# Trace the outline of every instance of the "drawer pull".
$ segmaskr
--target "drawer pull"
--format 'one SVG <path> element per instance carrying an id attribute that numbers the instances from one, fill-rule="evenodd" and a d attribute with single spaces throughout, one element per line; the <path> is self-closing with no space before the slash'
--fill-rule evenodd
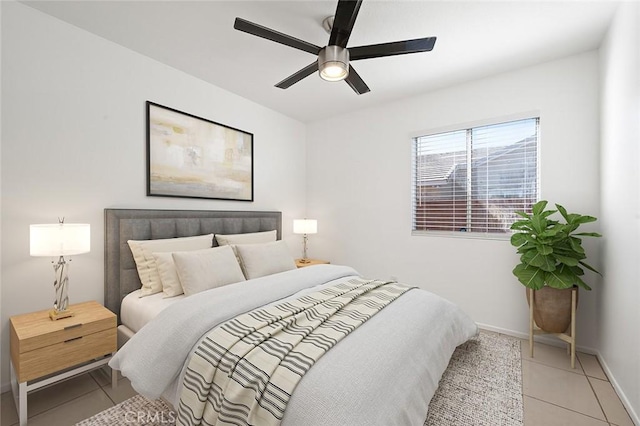
<path id="1" fill-rule="evenodd" d="M 78 337 L 66 340 L 63 342 L 66 343 L 71 342 L 77 340 L 82 339 L 83 336 L 80 336 Z"/>
<path id="2" fill-rule="evenodd" d="M 76 324 L 64 327 L 64 330 L 68 330 L 79 327 L 83 325 L 82 323 L 77 323 L 79 324 Z"/>

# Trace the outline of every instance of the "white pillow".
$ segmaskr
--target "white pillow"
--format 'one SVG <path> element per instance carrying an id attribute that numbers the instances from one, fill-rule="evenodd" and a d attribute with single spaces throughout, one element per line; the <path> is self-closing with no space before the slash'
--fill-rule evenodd
<path id="1" fill-rule="evenodd" d="M 230 245 L 203 250 L 186 252 L 174 252 L 172 255 L 179 278 L 186 296 L 210 289 L 242 281 L 246 281 L 235 255 Z"/>
<path id="2" fill-rule="evenodd" d="M 211 247 L 213 242 L 213 234 L 199 236 L 151 240 L 129 240 L 128 243 L 133 255 L 142 285 L 140 297 L 142 297 L 161 292 L 162 288 L 161 280 L 157 269 L 155 257 L 153 255 L 154 252 L 165 252 L 199 250 Z"/>
<path id="3" fill-rule="evenodd" d="M 219 234 L 214 235 L 219 246 L 227 245 L 242 244 L 254 244 L 272 242 L 277 240 L 277 230 L 272 231 L 258 232 L 254 233 L 234 234 L 225 235 Z"/>
<path id="4" fill-rule="evenodd" d="M 165 298 L 174 297 L 183 294 L 183 289 L 178 276 L 172 256 L 172 252 L 165 252 L 155 253 L 154 251 L 153 256 L 155 257 L 156 263 L 162 286 L 162 290 Z"/>
<path id="5" fill-rule="evenodd" d="M 284 241 L 278 241 L 260 244 L 241 244 L 235 246 L 237 255 L 240 259 L 244 274 L 247 279 L 251 279 L 297 268 L 294 260 L 290 253 L 288 248 Z"/>

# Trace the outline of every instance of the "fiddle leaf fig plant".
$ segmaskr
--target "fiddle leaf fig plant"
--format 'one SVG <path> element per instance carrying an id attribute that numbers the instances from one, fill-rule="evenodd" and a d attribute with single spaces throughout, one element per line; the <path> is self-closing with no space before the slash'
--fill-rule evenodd
<path id="1" fill-rule="evenodd" d="M 595 217 L 569 213 L 560 204 L 555 204 L 557 210 L 545 210 L 548 202 L 544 200 L 534 204 L 531 214 L 519 211 L 515 213 L 523 218 L 513 223 L 511 229 L 516 231 L 511 238 L 511 244 L 516 247 L 520 257 L 520 263 L 514 268 L 512 272 L 524 286 L 537 290 L 546 285 L 553 288 L 564 289 L 577 285 L 587 290 L 592 290 L 581 278 L 584 274 L 584 268 L 594 272 L 600 274 L 596 269 L 584 262 L 586 256 L 581 237 L 602 237 L 597 232 L 576 232 L 580 225 L 596 221 Z M 564 222 L 550 218 L 558 211 L 562 217 Z"/>

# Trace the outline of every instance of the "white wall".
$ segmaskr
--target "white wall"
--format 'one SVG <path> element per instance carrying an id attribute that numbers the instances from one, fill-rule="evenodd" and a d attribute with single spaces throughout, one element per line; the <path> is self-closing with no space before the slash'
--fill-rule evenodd
<path id="1" fill-rule="evenodd" d="M 599 319 L 600 355 L 616 386 L 625 393 L 626 404 L 636 423 L 640 425 L 640 334 L 637 329 L 640 322 L 640 270 L 639 266 L 640 250 L 638 243 L 640 239 L 640 175 L 639 171 L 640 153 L 640 4 L 628 1 L 620 6 L 601 48 L 601 153 L 602 229 L 604 236 L 602 256 L 604 268 L 604 280 L 598 306 Z"/>
<path id="2" fill-rule="evenodd" d="M 380 106 L 309 124 L 307 155 L 308 215 L 319 220 L 319 233 L 310 237 L 310 256 L 354 266 L 362 275 L 379 278 L 398 277 L 400 281 L 421 286 L 457 303 L 477 322 L 513 332 L 528 333 L 528 316 L 524 287 L 510 274 L 518 259 L 508 241 L 416 236 L 411 236 L 411 135 L 419 131 L 504 117 L 516 113 L 538 111 L 541 118 L 541 175 L 542 197 L 564 205 L 569 211 L 599 216 L 598 52 L 590 52 Z M 592 276 L 586 278 L 596 290 L 592 292 L 580 292 L 578 342 L 581 347 L 595 348 L 597 342 L 595 308 L 598 279 Z M 598 241 L 585 243 L 592 264 L 598 268 Z"/>
<path id="3" fill-rule="evenodd" d="M 58 216 L 65 216 L 68 222 L 89 222 L 92 227 L 91 253 L 75 257 L 70 272 L 70 298 L 72 303 L 88 300 L 103 301 L 103 209 L 108 207 L 243 210 L 282 210 L 284 236 L 295 250 L 300 239 L 291 235 L 291 220 L 305 214 L 305 128 L 303 124 L 18 3 L 2 1 L 2 109 L 3 115 L 1 172 L 2 194 L 2 350 L 2 384 L 8 384 L 9 332 L 8 318 L 12 315 L 49 308 L 53 299 L 53 272 L 48 259 L 29 257 L 29 223 L 54 223 Z M 254 133 L 254 167 L 255 203 L 146 197 L 145 100 L 152 101 Z"/>
<path id="4" fill-rule="evenodd" d="M 295 217 L 309 216 L 319 219 L 319 233 L 310 237 L 310 256 L 352 265 L 370 277 L 397 277 L 402 281 L 423 286 L 459 304 L 478 322 L 518 333 L 527 332 L 525 293 L 510 272 L 518 258 L 507 241 L 411 236 L 410 163 L 410 135 L 418 131 L 497 118 L 537 110 L 542 120 L 542 196 L 574 211 L 602 218 L 593 228 L 604 233 L 606 238 L 586 244 L 591 263 L 605 271 L 604 284 L 590 276 L 595 291 L 581 293 L 578 332 L 579 346 L 598 349 L 637 422 L 640 409 L 640 338 L 626 325 L 640 323 L 637 242 L 640 235 L 638 196 L 640 191 L 638 131 L 638 5 L 630 3 L 621 7 L 600 53 L 591 52 L 322 121 L 305 127 L 300 123 L 13 1 L 0 3 L 2 26 L 2 63 L 1 228 L 1 376 L 4 391 L 8 380 L 8 318 L 12 315 L 50 307 L 52 272 L 47 260 L 28 256 L 28 224 L 55 221 L 58 216 L 92 224 L 92 253 L 75 258 L 71 275 L 71 302 L 103 298 L 103 209 L 107 207 L 282 210 L 285 235 L 294 251 L 298 242 L 287 225 Z M 255 203 L 145 197 L 145 100 L 150 100 L 255 133 Z"/>

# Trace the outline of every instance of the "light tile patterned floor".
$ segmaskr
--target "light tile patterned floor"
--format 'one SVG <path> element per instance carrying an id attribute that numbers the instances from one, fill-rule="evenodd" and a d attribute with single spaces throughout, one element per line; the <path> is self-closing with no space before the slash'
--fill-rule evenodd
<path id="1" fill-rule="evenodd" d="M 633 426 L 632 422 L 594 355 L 579 353 L 575 369 L 571 369 L 569 359 L 564 349 L 536 343 L 534 359 L 529 357 L 528 341 L 522 341 L 523 394 L 525 426 L 602 426 L 606 425 Z M 127 399 L 135 394 L 127 379 L 121 379 L 117 388 L 112 390 L 107 375 L 101 371 L 95 371 L 29 395 L 29 425 L 68 426 Z M 1 395 L 0 416 L 0 426 L 15 426 L 18 420 L 11 394 L 5 393 Z"/>
<path id="2" fill-rule="evenodd" d="M 534 347 L 534 358 L 529 358 L 529 343 L 524 339 L 521 343 L 523 382 L 523 393 L 525 426 L 565 426 L 570 425 L 583 426 L 600 425 L 633 426 L 633 423 L 602 369 L 595 356 L 577 352 L 575 370 L 570 367 L 570 359 L 565 349 L 538 343 Z"/>

